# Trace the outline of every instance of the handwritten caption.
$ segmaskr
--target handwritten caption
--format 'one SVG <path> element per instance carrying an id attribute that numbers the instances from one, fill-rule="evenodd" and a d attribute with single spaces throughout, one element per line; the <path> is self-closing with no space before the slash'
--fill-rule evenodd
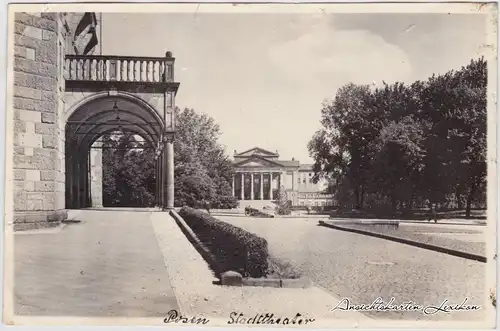
<path id="1" fill-rule="evenodd" d="M 439 313 L 449 313 L 455 311 L 473 311 L 481 309 L 481 306 L 477 305 L 470 305 L 466 303 L 470 300 L 466 297 L 461 303 L 452 304 L 448 299 L 443 300 L 439 305 L 423 305 L 410 301 L 397 304 L 395 299 L 393 296 L 387 303 L 380 297 L 379 297 L 369 304 L 353 304 L 349 298 L 343 298 L 336 306 L 331 309 L 331 311 L 361 311 L 365 312 L 370 311 L 389 311 L 412 312 L 419 311 L 426 315 L 433 315 Z"/>
<path id="2" fill-rule="evenodd" d="M 293 316 L 278 316 L 272 313 L 264 313 L 252 315 L 246 315 L 240 312 L 232 312 L 229 316 L 227 323 L 228 324 L 266 325 L 305 325 L 309 323 L 312 323 L 316 320 L 313 318 L 309 318 L 300 313 L 297 313 Z M 207 324 L 211 321 L 205 317 L 190 317 L 181 315 L 177 310 L 170 310 L 164 320 L 164 323 L 199 324 Z"/>

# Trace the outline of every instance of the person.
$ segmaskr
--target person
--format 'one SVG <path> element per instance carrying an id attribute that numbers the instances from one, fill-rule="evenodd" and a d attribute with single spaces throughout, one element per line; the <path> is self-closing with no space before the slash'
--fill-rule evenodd
<path id="1" fill-rule="evenodd" d="M 436 224 L 437 222 L 437 214 L 436 207 L 435 203 L 430 203 L 429 209 L 430 207 L 428 218 L 428 222 L 430 222 L 432 218 Z"/>
<path id="2" fill-rule="evenodd" d="M 308 205 L 306 208 L 306 209 L 308 216 L 311 212 L 311 207 Z"/>
<path id="3" fill-rule="evenodd" d="M 203 208 L 208 212 L 206 213 L 211 214 L 210 212 L 210 208 L 211 206 L 209 201 L 207 200 L 203 200 Z"/>

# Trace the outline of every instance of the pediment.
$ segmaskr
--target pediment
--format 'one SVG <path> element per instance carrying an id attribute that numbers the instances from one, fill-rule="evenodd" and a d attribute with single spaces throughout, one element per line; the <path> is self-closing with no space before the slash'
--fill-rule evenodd
<path id="1" fill-rule="evenodd" d="M 273 157 L 280 157 L 277 153 L 266 150 L 258 147 L 255 147 L 251 149 L 241 153 L 235 154 L 235 157 L 240 157 L 238 158 L 245 157 L 258 156 L 266 158 Z"/>
<path id="2" fill-rule="evenodd" d="M 267 168 L 272 167 L 282 167 L 282 165 L 278 163 L 263 158 L 258 156 L 254 156 L 237 162 L 233 165 L 236 167 L 245 167 L 258 168 L 263 167 Z"/>

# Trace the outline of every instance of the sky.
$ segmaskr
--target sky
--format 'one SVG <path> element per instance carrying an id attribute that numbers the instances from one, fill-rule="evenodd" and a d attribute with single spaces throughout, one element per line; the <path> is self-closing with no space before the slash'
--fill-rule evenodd
<path id="1" fill-rule="evenodd" d="M 234 150 L 240 152 L 257 147 L 279 152 L 281 160 L 294 158 L 302 163 L 312 163 L 306 144 L 320 127 L 320 112 L 323 101 L 334 98 L 337 89 L 346 83 L 369 84 L 391 83 L 396 81 L 411 82 L 466 65 L 471 59 L 480 57 L 485 40 L 486 18 L 479 14 L 320 14 L 208 13 L 111 14 L 106 12 L 102 16 L 102 51 L 104 55 L 163 56 L 168 49 L 175 57 L 175 80 L 181 83 L 176 99 L 176 106 L 193 108 L 214 118 L 222 130 L 220 140 L 231 156 Z"/>

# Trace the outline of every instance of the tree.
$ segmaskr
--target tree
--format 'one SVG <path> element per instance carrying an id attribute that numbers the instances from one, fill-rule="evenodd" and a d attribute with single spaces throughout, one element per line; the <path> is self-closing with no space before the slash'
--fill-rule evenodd
<path id="1" fill-rule="evenodd" d="M 278 197 L 276 201 L 276 213 L 279 215 L 290 215 L 291 213 L 290 203 L 288 200 L 285 188 L 284 186 L 280 186 L 278 192 Z"/>
<path id="2" fill-rule="evenodd" d="M 231 184 L 234 172 L 231 161 L 218 141 L 220 134 L 220 130 L 214 119 L 205 114 L 196 113 L 193 109 L 185 108 L 184 110 L 176 109 L 176 124 L 177 128 L 174 153 L 175 171 L 175 184 L 176 205 L 181 206 L 185 204 L 194 207 L 195 201 L 209 200 L 212 208 L 233 208 L 237 206 L 237 201 L 232 195 Z M 192 184 L 195 179 L 199 181 L 199 187 L 194 188 Z"/>
<path id="3" fill-rule="evenodd" d="M 367 86 L 348 84 L 340 88 L 332 101 L 324 103 L 322 110 L 321 129 L 315 133 L 308 145 L 309 151 L 314 160 L 315 181 L 321 177 L 327 177 L 339 184 L 335 191 L 337 201 L 345 206 L 363 208 L 368 198 L 370 207 L 389 203 L 393 212 L 400 209 L 411 209 L 416 204 L 423 207 L 425 201 L 444 204 L 454 196 L 460 208 L 465 202 L 467 218 L 474 203 L 484 205 L 486 185 L 486 103 L 487 68 L 485 59 L 478 59 L 457 71 L 453 70 L 441 75 L 434 75 L 425 81 L 417 81 L 409 85 L 399 83 L 389 84 L 373 89 Z"/>
<path id="4" fill-rule="evenodd" d="M 372 96 L 369 86 L 360 86 L 349 84 L 338 90 L 337 94 L 332 102 L 323 104 L 321 121 L 323 128 L 315 133 L 308 145 L 309 152 L 315 161 L 314 168 L 315 172 L 314 181 L 328 173 L 335 177 L 346 176 L 353 192 L 356 208 L 362 208 L 366 187 L 370 162 L 372 157 L 373 143 L 380 129 L 379 116 L 375 113 L 376 109 L 370 106 L 372 102 Z"/>
<path id="5" fill-rule="evenodd" d="M 198 114 L 192 109 L 187 109 L 182 110 L 176 109 L 177 121 L 176 125 L 177 129 L 174 144 L 174 191 L 175 197 L 174 201 L 176 206 L 186 205 L 197 208 L 204 202 L 209 202 L 212 208 L 233 208 L 237 206 L 237 201 L 232 195 L 231 183 L 233 174 L 233 167 L 231 162 L 218 140 L 220 134 L 219 127 L 212 118 L 204 114 Z M 117 133 L 103 136 L 104 145 L 112 148 L 104 150 L 103 160 L 104 172 L 104 200 L 107 205 L 116 206 L 151 206 L 154 202 L 156 162 L 153 149 L 135 150 L 138 142 L 130 132 L 119 136 Z"/>
<path id="6" fill-rule="evenodd" d="M 152 149 L 141 149 L 144 143 L 137 140 L 135 134 L 128 132 L 123 133 L 115 132 L 114 133 L 106 134 L 102 136 L 103 148 L 103 202 L 105 206 L 153 206 L 154 202 L 155 180 L 155 163 Z"/>

